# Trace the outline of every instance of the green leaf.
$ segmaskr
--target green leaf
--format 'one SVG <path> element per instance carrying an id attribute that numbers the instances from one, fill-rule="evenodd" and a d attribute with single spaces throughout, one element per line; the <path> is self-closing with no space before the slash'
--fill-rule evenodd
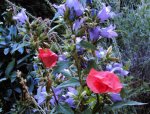
<path id="1" fill-rule="evenodd" d="M 129 106 L 140 105 L 144 105 L 148 103 L 143 103 L 135 101 L 121 101 L 123 102 L 118 102 L 114 104 L 111 106 L 112 110 L 118 109 L 123 107 L 125 106 Z"/>
<path id="2" fill-rule="evenodd" d="M 13 69 L 15 65 L 15 59 L 13 59 L 8 65 L 5 71 L 5 75 L 8 76 L 9 76 L 9 75 Z"/>
<path id="3" fill-rule="evenodd" d="M 29 45 L 30 44 L 26 42 L 26 43 L 19 44 L 16 49 L 15 47 L 11 52 L 12 53 L 13 53 L 21 48 L 25 47 Z"/>
<path id="4" fill-rule="evenodd" d="M 73 110 L 66 104 L 59 104 L 57 108 L 57 113 L 64 114 L 74 114 Z"/>
<path id="5" fill-rule="evenodd" d="M 2 108 L 0 108 L 0 112 L 2 112 Z"/>
<path id="6" fill-rule="evenodd" d="M 54 75 L 55 73 L 59 73 L 63 72 L 64 69 L 68 68 L 71 64 L 71 62 L 67 61 L 62 61 L 58 62 L 56 67 L 55 67 L 53 71 Z"/>
<path id="7" fill-rule="evenodd" d="M 0 81 L 0 83 L 8 79 L 4 78 L 1 78 Z"/>
<path id="8" fill-rule="evenodd" d="M 26 56 L 22 58 L 17 61 L 17 65 L 18 65 L 24 61 L 29 57 L 32 55 L 26 55 Z"/>
<path id="9" fill-rule="evenodd" d="M 87 109 L 80 114 L 92 114 L 92 113 L 91 109 Z"/>
<path id="10" fill-rule="evenodd" d="M 10 76 L 11 82 L 12 83 L 16 80 L 17 74 L 15 70 Z"/>
<path id="11" fill-rule="evenodd" d="M 90 42 L 84 41 L 82 40 L 79 45 L 87 49 L 96 50 L 96 47 L 92 44 Z"/>
<path id="12" fill-rule="evenodd" d="M 61 88 L 63 88 L 72 86 L 76 86 L 80 85 L 79 81 L 75 78 L 71 78 L 70 80 L 65 81 L 56 87 Z"/>
<path id="13" fill-rule="evenodd" d="M 86 70 L 85 69 L 85 73 L 89 73 L 89 71 L 93 68 L 97 69 L 98 67 L 98 66 L 95 61 L 93 57 L 92 60 L 91 58 L 88 62 L 88 65 L 86 66 L 88 66 Z"/>
<path id="14" fill-rule="evenodd" d="M 60 72 L 66 77 L 71 77 L 72 75 L 69 70 L 64 70 Z"/>
<path id="15" fill-rule="evenodd" d="M 10 49 L 9 48 L 5 48 L 4 50 L 4 54 L 7 55 L 9 53 Z"/>

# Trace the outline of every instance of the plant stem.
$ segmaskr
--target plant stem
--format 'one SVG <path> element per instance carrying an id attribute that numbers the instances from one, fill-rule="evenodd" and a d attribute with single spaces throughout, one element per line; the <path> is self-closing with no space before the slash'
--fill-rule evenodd
<path id="1" fill-rule="evenodd" d="M 58 101 L 55 93 L 52 87 L 51 88 L 51 89 L 53 93 L 53 95 L 57 105 L 58 105 Z"/>

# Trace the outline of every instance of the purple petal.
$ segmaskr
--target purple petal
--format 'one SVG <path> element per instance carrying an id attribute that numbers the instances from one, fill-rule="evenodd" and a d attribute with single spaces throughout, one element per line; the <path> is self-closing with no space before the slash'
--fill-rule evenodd
<path id="1" fill-rule="evenodd" d="M 111 100 L 114 102 L 122 101 L 122 99 L 120 95 L 121 94 L 112 93 L 111 95 L 110 93 Z"/>
<path id="2" fill-rule="evenodd" d="M 34 97 L 38 102 L 38 104 L 40 104 L 44 102 L 46 98 L 47 94 L 45 86 L 44 87 L 40 86 L 37 91 L 37 95 L 34 96 Z"/>
<path id="3" fill-rule="evenodd" d="M 70 92 L 76 95 L 78 92 L 75 88 L 71 87 L 68 87 L 69 92 Z"/>
<path id="4" fill-rule="evenodd" d="M 61 61 L 65 61 L 66 59 L 66 57 L 63 53 L 61 56 L 60 54 L 58 60 Z"/>
<path id="5" fill-rule="evenodd" d="M 73 8 L 76 14 L 76 16 L 81 16 L 83 14 L 84 10 L 84 8 L 81 3 L 77 0 L 67 0 L 66 2 L 66 6 L 70 8 L 71 11 L 72 9 Z"/>
<path id="6" fill-rule="evenodd" d="M 129 72 L 123 69 L 124 68 L 117 67 L 115 67 L 110 71 L 113 72 L 117 73 L 122 76 L 126 76 Z"/>
<path id="7" fill-rule="evenodd" d="M 57 8 L 59 14 L 63 16 L 64 16 L 64 13 L 66 10 L 65 4 L 63 4 L 59 5 L 59 6 L 54 4 L 53 6 L 56 8 Z"/>
<path id="8" fill-rule="evenodd" d="M 77 20 L 76 20 L 73 25 L 73 30 L 77 31 L 81 26 L 83 24 L 84 20 L 84 18 L 82 18 Z"/>
<path id="9" fill-rule="evenodd" d="M 111 25 L 105 28 L 102 28 L 100 33 L 101 35 L 102 36 L 108 38 L 113 38 L 118 36 L 118 34 L 114 31 L 112 31 L 116 28 Z"/>
<path id="10" fill-rule="evenodd" d="M 69 98 L 64 101 L 69 104 L 70 107 L 75 107 L 74 104 L 74 99 L 73 98 Z"/>
<path id="11" fill-rule="evenodd" d="M 57 95 L 61 94 L 62 90 L 59 88 L 55 88 L 53 89 L 55 93 L 55 95 Z"/>
<path id="12" fill-rule="evenodd" d="M 22 23 L 20 24 L 24 24 L 28 19 L 28 18 L 25 12 L 25 9 L 22 9 L 20 13 L 19 13 L 15 16 L 13 16 L 14 21 L 15 20 L 18 20 Z"/>
<path id="13" fill-rule="evenodd" d="M 96 28 L 91 28 L 89 31 L 90 36 L 90 40 L 93 41 L 94 39 L 94 41 L 98 39 L 100 35 L 100 28 L 98 27 L 94 27 Z"/>
<path id="14" fill-rule="evenodd" d="M 119 63 L 115 63 L 114 62 L 113 67 L 121 67 L 122 69 L 123 65 Z"/>
<path id="15" fill-rule="evenodd" d="M 104 4 L 103 7 L 101 11 L 100 10 L 97 16 L 101 21 L 102 23 L 106 20 L 110 18 L 111 13 L 110 12 L 110 8 L 111 10 L 110 6 L 107 6 L 107 8 Z"/>

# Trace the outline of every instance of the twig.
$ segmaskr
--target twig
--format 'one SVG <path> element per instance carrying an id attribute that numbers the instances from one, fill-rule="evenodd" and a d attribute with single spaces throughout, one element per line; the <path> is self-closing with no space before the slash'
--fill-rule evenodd
<path id="1" fill-rule="evenodd" d="M 44 111 L 38 104 L 35 100 L 30 94 L 28 90 L 28 87 L 26 85 L 26 81 L 27 80 L 23 79 L 21 71 L 18 70 L 17 73 L 17 78 L 19 78 L 20 82 L 21 85 L 23 90 L 24 96 L 25 99 L 23 100 L 27 100 L 33 102 L 31 103 L 35 103 L 33 104 L 38 107 L 41 111 L 43 114 L 46 114 Z"/>

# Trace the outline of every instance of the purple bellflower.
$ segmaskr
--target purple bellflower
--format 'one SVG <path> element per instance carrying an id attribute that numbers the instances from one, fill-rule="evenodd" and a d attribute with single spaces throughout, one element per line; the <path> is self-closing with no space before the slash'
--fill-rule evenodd
<path id="1" fill-rule="evenodd" d="M 61 56 L 60 54 L 58 60 L 61 61 L 66 61 L 67 59 L 67 58 L 63 53 Z"/>
<path id="2" fill-rule="evenodd" d="M 20 12 L 15 16 L 13 16 L 14 21 L 15 20 L 17 20 L 22 24 L 24 24 L 28 19 L 28 18 L 25 12 L 25 9 L 22 9 L 21 12 Z"/>
<path id="3" fill-rule="evenodd" d="M 61 94 L 62 90 L 59 88 L 55 88 L 53 89 L 56 96 L 56 99 L 59 100 L 59 95 Z M 55 97 L 53 95 L 50 101 L 50 102 L 54 107 L 56 103 Z"/>
<path id="4" fill-rule="evenodd" d="M 92 41 L 93 41 L 97 40 L 100 36 L 100 27 L 96 27 L 89 29 L 90 39 Z"/>
<path id="5" fill-rule="evenodd" d="M 105 3 L 104 5 L 103 3 L 103 7 L 101 11 L 100 10 L 97 16 L 101 21 L 102 23 L 112 17 L 114 14 L 115 13 L 111 12 L 111 7 L 109 6 L 106 7 Z"/>
<path id="6" fill-rule="evenodd" d="M 58 13 L 62 16 L 64 16 L 64 12 L 66 11 L 66 7 L 65 4 L 63 4 L 59 5 L 59 6 L 54 4 L 53 6 L 57 9 Z"/>
<path id="7" fill-rule="evenodd" d="M 47 95 L 48 95 L 46 91 L 46 87 L 44 86 L 45 87 L 40 86 L 37 90 L 37 95 L 34 96 L 34 97 L 37 101 L 40 106 L 43 102 L 44 104 L 44 102 L 46 99 Z"/>
<path id="8" fill-rule="evenodd" d="M 120 95 L 120 94 L 115 93 L 111 93 L 110 95 L 111 99 L 113 102 L 117 102 L 122 101 L 122 99 Z"/>
<path id="9" fill-rule="evenodd" d="M 98 59 L 101 59 L 105 57 L 107 52 L 106 50 L 105 50 L 101 47 L 100 49 L 95 51 L 95 53 Z"/>
<path id="10" fill-rule="evenodd" d="M 80 18 L 82 19 L 78 19 L 74 22 L 73 26 L 73 30 L 77 31 L 81 26 L 84 22 L 84 18 Z"/>
<path id="11" fill-rule="evenodd" d="M 39 69 L 37 64 L 35 62 L 33 65 L 33 69 L 36 71 Z"/>
<path id="12" fill-rule="evenodd" d="M 123 68 L 122 64 L 118 63 L 112 63 L 114 64 L 109 64 L 106 66 L 106 70 L 113 72 L 121 76 L 127 76 L 129 72 L 128 71 L 123 69 L 122 66 Z"/>
<path id="13" fill-rule="evenodd" d="M 114 30 L 115 28 L 116 27 L 111 25 L 105 28 L 102 28 L 100 31 L 100 35 L 103 37 L 110 38 L 114 38 L 118 36 L 118 35 Z"/>
<path id="14" fill-rule="evenodd" d="M 74 98 L 78 93 L 76 89 L 72 87 L 68 87 L 68 91 L 66 95 L 64 95 L 66 98 L 65 102 L 69 104 L 72 108 L 75 108 L 76 107 L 75 104 Z"/>
<path id="15" fill-rule="evenodd" d="M 66 6 L 69 7 L 70 11 L 71 10 L 73 9 L 75 12 L 76 16 L 81 16 L 83 14 L 84 10 L 84 8 L 81 3 L 77 0 L 66 0 Z"/>

